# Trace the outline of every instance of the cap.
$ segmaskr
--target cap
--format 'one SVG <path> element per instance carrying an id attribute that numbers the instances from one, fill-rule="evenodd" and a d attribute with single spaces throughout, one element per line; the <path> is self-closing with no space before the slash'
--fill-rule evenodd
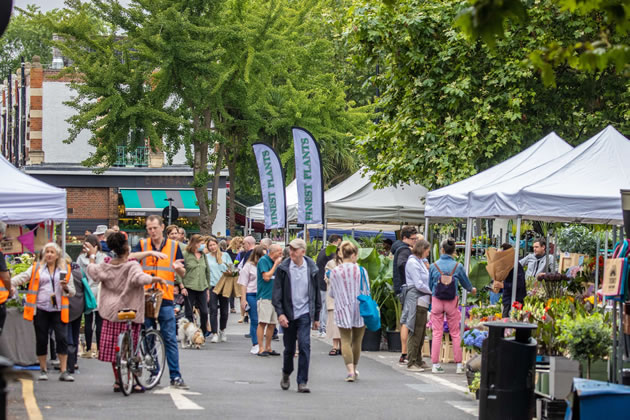
<path id="1" fill-rule="evenodd" d="M 293 239 L 289 244 L 290 247 L 294 249 L 298 249 L 300 248 L 306 250 L 306 243 L 303 239 L 297 238 L 295 239 Z"/>
<path id="2" fill-rule="evenodd" d="M 94 235 L 104 235 L 106 232 L 108 228 L 106 225 L 98 225 L 94 233 Z"/>

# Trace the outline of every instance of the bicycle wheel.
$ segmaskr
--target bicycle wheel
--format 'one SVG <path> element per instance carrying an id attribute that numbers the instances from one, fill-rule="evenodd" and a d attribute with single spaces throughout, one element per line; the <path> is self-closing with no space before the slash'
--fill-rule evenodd
<path id="1" fill-rule="evenodd" d="M 119 384 L 122 392 L 126 397 L 132 393 L 134 384 L 134 375 L 130 365 L 133 353 L 132 350 L 131 336 L 128 330 L 126 331 L 119 336 L 118 346 L 118 350 L 116 354 L 116 366 Z"/>
<path id="2" fill-rule="evenodd" d="M 136 377 L 138 381 L 145 389 L 149 390 L 153 388 L 158 384 L 165 369 L 166 358 L 165 351 L 165 346 L 161 334 L 155 330 L 148 330 L 141 335 L 137 356 L 140 361 L 137 372 Z"/>

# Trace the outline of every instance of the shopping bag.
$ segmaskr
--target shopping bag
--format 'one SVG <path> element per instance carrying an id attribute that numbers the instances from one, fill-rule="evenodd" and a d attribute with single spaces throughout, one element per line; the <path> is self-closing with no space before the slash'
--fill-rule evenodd
<path id="1" fill-rule="evenodd" d="M 360 292 L 367 291 L 367 294 L 360 294 L 357 298 L 359 301 L 359 310 L 367 329 L 371 331 L 378 331 L 381 327 L 380 311 L 377 303 L 372 298 L 369 293 L 369 287 L 364 273 L 364 269 L 360 266 L 361 280 Z M 365 283 L 365 289 L 363 288 Z"/>

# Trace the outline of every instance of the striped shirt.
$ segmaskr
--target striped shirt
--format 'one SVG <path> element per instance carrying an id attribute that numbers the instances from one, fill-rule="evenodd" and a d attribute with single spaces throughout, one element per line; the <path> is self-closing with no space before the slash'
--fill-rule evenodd
<path id="1" fill-rule="evenodd" d="M 334 300 L 334 315 L 336 324 L 340 328 L 358 328 L 364 326 L 364 321 L 360 314 L 358 298 L 359 294 L 369 294 L 369 286 L 365 286 L 363 293 L 360 291 L 361 279 L 360 266 L 355 263 L 343 263 L 332 270 L 330 276 L 330 281 L 329 294 Z M 369 285 L 369 281 L 366 270 L 363 270 L 367 284 Z"/>

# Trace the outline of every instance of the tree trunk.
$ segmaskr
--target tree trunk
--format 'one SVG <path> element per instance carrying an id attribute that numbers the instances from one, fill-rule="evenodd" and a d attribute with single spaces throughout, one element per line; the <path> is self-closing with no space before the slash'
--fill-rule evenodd
<path id="1" fill-rule="evenodd" d="M 231 236 L 235 236 L 236 223 L 235 194 L 236 174 L 236 170 L 238 154 L 238 147 L 237 143 L 232 145 L 232 152 L 229 157 L 228 162 L 229 180 L 230 184 L 229 199 L 229 228 Z"/>
<path id="2" fill-rule="evenodd" d="M 214 160 L 214 167 L 212 183 L 211 202 L 210 212 L 208 217 L 209 227 L 209 233 L 211 233 L 212 225 L 216 218 L 218 210 L 218 196 L 220 181 L 220 175 L 222 167 L 224 152 L 225 148 L 223 143 L 219 143 L 218 146 L 215 150 L 216 157 Z M 211 130 L 211 116 L 209 111 L 207 111 L 204 120 L 205 129 Z"/>
<path id="3" fill-rule="evenodd" d="M 198 140 L 198 137 L 193 134 L 193 151 L 194 155 L 193 166 L 193 180 L 195 193 L 200 211 L 200 234 L 205 235 L 212 234 L 212 223 L 209 219 L 208 197 L 207 190 L 207 182 L 208 174 L 207 170 L 208 158 L 208 144 Z M 200 125 L 199 117 L 195 115 L 193 121 L 194 133 L 198 132 Z"/>

